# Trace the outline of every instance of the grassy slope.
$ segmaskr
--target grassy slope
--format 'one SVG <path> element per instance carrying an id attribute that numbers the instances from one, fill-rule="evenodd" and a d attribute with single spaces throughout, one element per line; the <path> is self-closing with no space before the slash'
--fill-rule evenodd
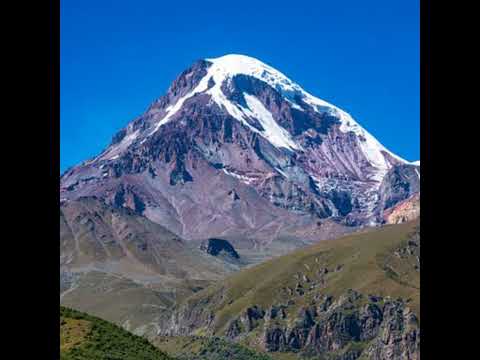
<path id="1" fill-rule="evenodd" d="M 128 279 L 96 271 L 92 271 L 81 275 L 76 283 L 75 288 L 65 293 L 61 299 L 61 304 L 67 307 L 74 308 L 123 326 L 129 326 L 128 329 L 137 331 L 143 327 L 147 330 L 150 323 L 155 321 L 158 316 L 167 308 L 172 304 L 171 295 L 164 291 L 157 291 L 154 289 L 132 281 Z"/>
<path id="2" fill-rule="evenodd" d="M 204 298 L 218 299 L 218 293 L 222 294 L 220 302 L 213 300 L 209 305 L 209 310 L 216 312 L 215 335 L 222 335 L 229 321 L 237 316 L 249 306 L 259 305 L 265 308 L 273 304 L 285 303 L 294 297 L 295 305 L 291 310 L 293 311 L 310 302 L 316 291 L 301 296 L 289 295 L 283 289 L 288 287 L 294 289 L 298 281 L 294 275 L 305 276 L 315 282 L 318 278 L 318 270 L 324 268 L 330 269 L 325 277 L 326 283 L 320 292 L 338 297 L 351 288 L 367 295 L 372 294 L 385 297 L 402 298 L 409 301 L 409 305 L 419 317 L 419 274 L 409 261 L 397 261 L 393 253 L 398 248 L 406 245 L 409 236 L 420 223 L 416 221 L 398 225 L 390 225 L 377 229 L 371 229 L 334 240 L 322 242 L 242 271 L 229 277 L 218 285 L 205 289 L 185 301 L 193 306 Z M 331 271 L 340 265 L 341 271 Z"/>
<path id="3" fill-rule="evenodd" d="M 60 309 L 60 360 L 98 360 L 108 359 L 123 360 L 174 360 L 156 348 L 145 339 L 132 334 L 113 324 L 95 317 L 62 306 Z"/>

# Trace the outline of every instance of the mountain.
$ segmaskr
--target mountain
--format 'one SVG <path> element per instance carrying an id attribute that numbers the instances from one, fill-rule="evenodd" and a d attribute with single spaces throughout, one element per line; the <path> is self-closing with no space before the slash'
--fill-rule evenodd
<path id="1" fill-rule="evenodd" d="M 140 359 L 147 360 L 175 360 L 156 348 L 145 339 L 134 335 L 115 325 L 95 317 L 64 307 L 60 307 L 60 360 L 105 360 L 109 359 L 124 360 Z"/>
<path id="2" fill-rule="evenodd" d="M 256 59 L 240 55 L 227 55 L 219 58 L 199 60 L 175 79 L 164 96 L 153 102 L 144 113 L 115 134 L 110 145 L 97 156 L 66 171 L 60 180 L 60 301 L 64 305 L 99 316 L 137 334 L 153 338 L 156 334 L 193 336 L 207 334 L 220 336 L 261 351 L 300 353 L 335 351 L 346 359 L 368 352 L 384 351 L 373 343 L 380 341 L 378 336 L 414 336 L 409 332 L 393 333 L 384 327 L 390 322 L 416 330 L 405 323 L 411 317 L 405 304 L 410 297 L 414 308 L 417 300 L 415 258 L 409 253 L 406 265 L 388 252 L 384 244 L 399 245 L 405 230 L 419 214 L 420 167 L 402 159 L 388 150 L 344 111 L 310 94 L 280 72 Z M 305 315 L 306 300 L 325 303 L 324 294 L 337 301 L 331 310 Z M 207 342 L 203 339 L 189 343 L 221 358 L 226 340 Z M 329 315 L 339 319 L 331 325 L 345 341 L 326 336 L 326 343 L 318 339 Z M 365 331 L 360 320 L 365 318 L 374 334 L 351 333 L 344 320 Z M 279 328 L 257 326 L 284 312 L 289 319 L 277 318 Z M 365 232 L 365 227 L 403 222 L 407 224 L 386 227 L 374 232 Z M 407 299 L 404 304 L 384 299 L 385 293 Z M 415 354 L 417 345 L 407 341 L 402 351 Z M 293 327 L 288 321 L 307 320 L 304 328 Z M 277 303 L 276 292 L 281 285 L 285 302 Z M 251 266 L 283 254 L 292 254 L 255 267 Z M 371 319 L 371 308 L 387 320 Z M 312 330 L 311 325 L 320 332 L 311 334 L 308 346 L 304 339 Z M 379 258 L 392 264 L 378 270 Z M 390 317 L 405 310 L 406 315 L 400 319 Z M 415 285 L 406 285 L 399 278 L 404 276 Z M 311 251 L 319 261 L 312 264 L 312 258 L 306 251 Z M 355 318 L 345 317 L 346 306 Z M 351 233 L 355 234 L 337 241 L 329 241 Z M 257 334 L 263 343 L 251 343 Z M 240 346 L 237 353 L 242 358 L 244 351 Z M 370 284 L 370 275 L 379 282 Z M 315 286 L 326 291 L 317 294 Z M 382 300 L 369 300 L 372 294 Z M 325 266 L 312 272 L 322 262 Z M 400 351 L 392 344 L 392 352 Z"/>
<path id="3" fill-rule="evenodd" d="M 139 334 L 156 332 L 156 320 L 176 302 L 177 298 L 183 298 L 205 287 L 213 281 L 218 280 L 241 267 L 241 262 L 233 263 L 208 254 L 193 246 L 161 226 L 127 208 L 116 208 L 95 197 L 85 197 L 62 203 L 60 207 L 60 300 L 63 305 L 81 310 L 114 322 Z"/>
<path id="4" fill-rule="evenodd" d="M 420 222 L 416 220 L 397 225 L 388 225 L 375 229 L 369 229 L 338 239 L 324 241 L 238 272 L 180 302 L 168 321 L 159 324 L 161 335 L 219 337 L 268 353 L 273 359 L 416 359 L 420 359 Z M 164 341 L 161 336 L 156 342 Z"/>
<path id="5" fill-rule="evenodd" d="M 95 268 L 119 273 L 130 272 L 139 274 L 138 281 L 143 277 L 169 278 L 216 279 L 221 278 L 225 272 L 223 264 L 206 255 L 201 251 L 191 246 L 172 232 L 127 208 L 119 208 L 111 207 L 102 200 L 94 197 L 86 197 L 64 203 L 60 205 L 61 252 L 60 265 L 77 270 Z"/>
<path id="6" fill-rule="evenodd" d="M 237 249 L 268 249 L 268 255 L 280 254 L 319 240 L 338 237 L 366 225 L 376 225 L 384 222 L 384 211 L 419 191 L 419 166 L 409 163 L 385 148 L 346 112 L 310 94 L 280 72 L 256 59 L 241 55 L 228 55 L 217 58 L 197 61 L 174 80 L 166 94 L 151 104 L 146 111 L 114 136 L 110 145 L 98 156 L 68 170 L 61 177 L 61 202 L 67 203 L 83 197 L 95 196 L 114 208 L 128 208 L 167 229 L 186 241 L 216 238 L 228 240 Z"/>

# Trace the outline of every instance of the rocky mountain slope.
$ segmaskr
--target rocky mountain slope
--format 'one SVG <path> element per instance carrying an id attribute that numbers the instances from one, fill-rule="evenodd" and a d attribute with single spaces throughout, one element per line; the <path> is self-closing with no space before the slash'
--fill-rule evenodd
<path id="1" fill-rule="evenodd" d="M 420 194 L 416 193 L 411 196 L 388 209 L 384 213 L 384 221 L 388 224 L 396 224 L 404 222 L 413 220 L 420 217 Z"/>
<path id="2" fill-rule="evenodd" d="M 274 358 L 286 358 L 337 359 L 420 359 L 419 305 L 420 251 L 420 236 L 419 221 L 396 225 L 387 225 L 379 229 L 365 231 L 339 239 L 321 242 L 313 246 L 271 260 L 251 268 L 243 270 L 193 295 L 179 304 L 171 317 L 160 325 L 160 335 L 174 335 L 221 336 L 258 350 L 268 352 Z"/>
<path id="3" fill-rule="evenodd" d="M 93 197 L 86 197 L 76 200 L 63 203 L 60 208 L 61 250 L 60 266 L 67 266 L 72 269 L 95 268 L 121 273 L 130 271 L 140 274 L 145 277 L 152 276 L 169 278 L 218 279 L 224 274 L 223 264 L 208 257 L 165 228 L 126 208 L 113 208 L 100 199 Z"/>
<path id="4" fill-rule="evenodd" d="M 147 110 L 115 135 L 110 145 L 98 156 L 65 172 L 61 178 L 61 198 L 65 203 L 86 196 L 96 196 L 116 208 L 126 207 L 187 240 L 202 240 L 215 237 L 229 240 L 238 248 L 277 248 L 279 254 L 284 244 L 291 243 L 289 250 L 305 243 L 336 237 L 351 231 L 353 227 L 383 223 L 383 211 L 410 196 L 418 189 L 419 167 L 404 160 L 389 151 L 344 111 L 310 94 L 280 72 L 256 59 L 240 55 L 227 55 L 219 58 L 198 61 L 176 78 L 166 94 L 151 104 Z M 398 181 L 408 185 L 399 187 Z"/>
<path id="5" fill-rule="evenodd" d="M 175 302 L 177 298 L 183 298 L 234 271 L 239 269 L 238 263 L 228 262 L 205 253 L 196 247 L 189 244 L 161 226 L 127 208 L 114 208 L 100 199 L 92 197 L 86 197 L 62 203 L 60 210 L 60 250 L 61 290 L 60 299 L 62 304 L 105 318 L 138 333 L 156 331 L 155 319 Z"/>

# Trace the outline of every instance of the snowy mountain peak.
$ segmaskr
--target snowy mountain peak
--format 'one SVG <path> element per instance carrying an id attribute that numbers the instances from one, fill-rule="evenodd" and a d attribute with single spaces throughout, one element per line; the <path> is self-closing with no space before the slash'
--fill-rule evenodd
<path id="1" fill-rule="evenodd" d="M 302 229 L 306 218 L 330 219 L 348 226 L 375 224 L 382 220 L 382 210 L 408 197 L 417 187 L 421 170 L 390 152 L 343 110 L 306 92 L 302 87 L 274 68 L 252 57 L 231 54 L 225 56 L 197 61 L 174 80 L 166 93 L 151 104 L 144 113 L 115 134 L 110 145 L 97 157 L 71 169 L 62 176 L 61 195 L 65 201 L 91 195 L 97 196 L 116 206 L 127 207 L 187 238 L 207 238 L 230 232 L 261 234 L 266 226 L 278 232 L 282 225 L 296 220 Z"/>
<path id="2" fill-rule="evenodd" d="M 223 68 L 228 72 L 232 74 L 236 74 L 240 73 L 250 75 L 264 71 L 271 71 L 276 72 L 276 70 L 259 60 L 255 58 L 249 56 L 238 54 L 228 54 L 223 56 L 215 58 L 206 58 L 205 60 L 214 64 L 219 67 Z"/>
<path id="3" fill-rule="evenodd" d="M 178 118 L 177 114 L 183 109 L 185 103 L 197 95 L 207 95 L 210 99 L 210 104 L 215 104 L 251 131 L 258 134 L 267 140 L 276 148 L 282 148 L 293 152 L 304 149 L 292 133 L 279 124 L 279 113 L 274 116 L 268 106 L 253 95 L 242 91 L 243 102 L 235 101 L 225 93 L 238 74 L 259 80 L 274 89 L 287 102 L 289 107 L 298 111 L 305 112 L 307 108 L 317 113 L 321 116 L 329 116 L 336 119 L 340 125 L 339 130 L 344 133 L 353 132 L 359 140 L 358 144 L 364 157 L 376 170 L 370 175 L 370 179 L 379 182 L 395 162 L 409 163 L 386 149 L 378 140 L 356 122 L 350 114 L 331 104 L 310 94 L 299 85 L 291 80 L 281 72 L 257 59 L 245 55 L 235 54 L 229 54 L 216 58 L 208 58 L 193 65 L 194 73 L 188 70 L 181 75 L 180 79 L 184 76 L 183 81 L 188 82 L 195 75 L 197 80 L 178 95 L 175 89 L 166 107 L 155 116 L 155 121 L 151 123 L 145 135 L 127 129 L 127 135 L 122 142 L 116 145 L 105 154 L 105 158 L 111 159 L 129 146 L 138 137 L 142 138 L 151 136 L 173 119 Z"/>
<path id="4" fill-rule="evenodd" d="M 269 111 L 256 99 L 253 97 L 248 98 L 248 107 L 243 107 L 233 103 L 227 98 L 222 90 L 222 86 L 224 82 L 232 79 L 235 75 L 240 74 L 247 75 L 262 80 L 283 94 L 288 91 L 293 92 L 301 92 L 301 88 L 288 79 L 286 76 L 269 66 L 256 59 L 242 55 L 234 55 L 232 54 L 213 59 L 204 59 L 211 64 L 206 74 L 192 91 L 176 101 L 174 105 L 168 108 L 167 114 L 159 121 L 150 135 L 156 132 L 163 125 L 169 122 L 174 114 L 180 110 L 185 101 L 200 93 L 208 94 L 216 104 L 223 108 L 233 117 L 238 120 L 252 131 L 258 133 L 267 139 L 276 147 L 282 147 L 292 151 L 302 148 L 291 137 L 289 133 L 275 122 Z M 261 131 L 251 125 L 249 121 L 250 117 L 256 118 L 262 125 L 264 131 Z M 213 80 L 214 85 L 209 87 Z"/>
<path id="5" fill-rule="evenodd" d="M 218 89 L 217 91 L 211 91 L 216 93 L 218 102 L 226 106 L 227 109 L 234 110 L 227 105 L 222 97 L 218 92 L 220 84 L 226 79 L 234 76 L 240 74 L 251 76 L 265 82 L 278 91 L 295 105 L 294 96 L 297 96 L 316 110 L 320 112 L 327 112 L 339 118 L 341 124 L 340 129 L 344 132 L 353 131 L 356 135 L 361 136 L 364 140 L 361 145 L 364 153 L 371 163 L 380 170 L 376 180 L 380 180 L 386 172 L 391 166 L 383 154 L 383 152 L 387 153 L 400 162 L 407 163 L 407 161 L 391 152 L 387 149 L 376 139 L 356 122 L 350 114 L 324 100 L 316 97 L 305 91 L 303 88 L 279 71 L 255 58 L 244 55 L 234 54 L 229 54 L 218 58 L 204 59 L 213 64 L 210 69 L 206 79 L 210 75 L 214 79 Z M 237 118 L 241 118 L 243 116 L 232 110 L 232 114 Z M 291 144 L 285 148 L 300 148 Z"/>
<path id="6" fill-rule="evenodd" d="M 233 77 L 234 75 L 241 74 L 251 76 L 266 82 L 267 83 L 278 90 L 297 92 L 302 92 L 301 88 L 282 73 L 270 66 L 254 58 L 244 55 L 230 54 L 218 58 L 204 59 L 213 64 L 212 69 L 214 74 L 221 74 L 225 77 Z"/>
<path id="7" fill-rule="evenodd" d="M 206 59 L 205 60 L 212 63 L 211 74 L 216 75 L 216 80 L 231 78 L 236 75 L 241 74 L 253 77 L 265 82 L 289 99 L 293 99 L 295 94 L 319 106 L 331 107 L 334 108 L 334 106 L 323 100 L 314 97 L 306 92 L 298 85 L 281 72 L 257 59 L 244 55 L 230 54 L 221 57 Z"/>

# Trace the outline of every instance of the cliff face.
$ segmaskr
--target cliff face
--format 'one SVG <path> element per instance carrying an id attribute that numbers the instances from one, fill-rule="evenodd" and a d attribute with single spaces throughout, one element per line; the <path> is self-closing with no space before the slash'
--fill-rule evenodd
<path id="1" fill-rule="evenodd" d="M 406 199 L 402 201 L 390 208 L 384 211 L 383 215 L 384 221 L 388 224 L 397 224 L 408 221 L 411 221 L 420 217 L 420 193 L 415 193 Z"/>
<path id="2" fill-rule="evenodd" d="M 323 302 L 300 310 L 290 326 L 282 327 L 275 323 L 275 317 L 266 319 L 262 333 L 262 344 L 267 351 L 293 352 L 300 351 L 306 357 L 321 354 L 328 354 L 331 358 L 342 359 L 356 359 L 363 355 L 370 359 L 419 359 L 419 324 L 416 316 L 406 304 L 401 301 L 387 300 L 374 296 L 364 299 L 362 295 L 353 291 L 348 292 L 333 304 L 329 304 L 331 298 L 325 297 Z"/>
<path id="3" fill-rule="evenodd" d="M 279 304 L 264 308 L 255 305 L 244 310 L 239 317 L 230 321 L 224 333 L 225 337 L 231 340 L 242 343 L 246 341 L 250 346 L 260 348 L 271 353 L 297 353 L 303 358 L 325 355 L 330 359 L 356 359 L 360 358 L 380 360 L 416 360 L 420 359 L 420 331 L 418 318 L 406 302 L 401 299 L 396 300 L 372 295 L 366 296 L 351 289 L 334 301 L 332 296 L 322 296 L 308 306 L 302 307 L 294 314 L 289 314 L 292 304 Z M 176 320 L 182 322 L 182 316 L 187 316 L 190 323 L 203 324 L 208 330 L 213 324 L 212 319 L 191 318 L 192 314 L 181 314 Z M 183 334 L 190 334 L 189 330 Z M 194 326 L 191 330 L 196 331 Z"/>

